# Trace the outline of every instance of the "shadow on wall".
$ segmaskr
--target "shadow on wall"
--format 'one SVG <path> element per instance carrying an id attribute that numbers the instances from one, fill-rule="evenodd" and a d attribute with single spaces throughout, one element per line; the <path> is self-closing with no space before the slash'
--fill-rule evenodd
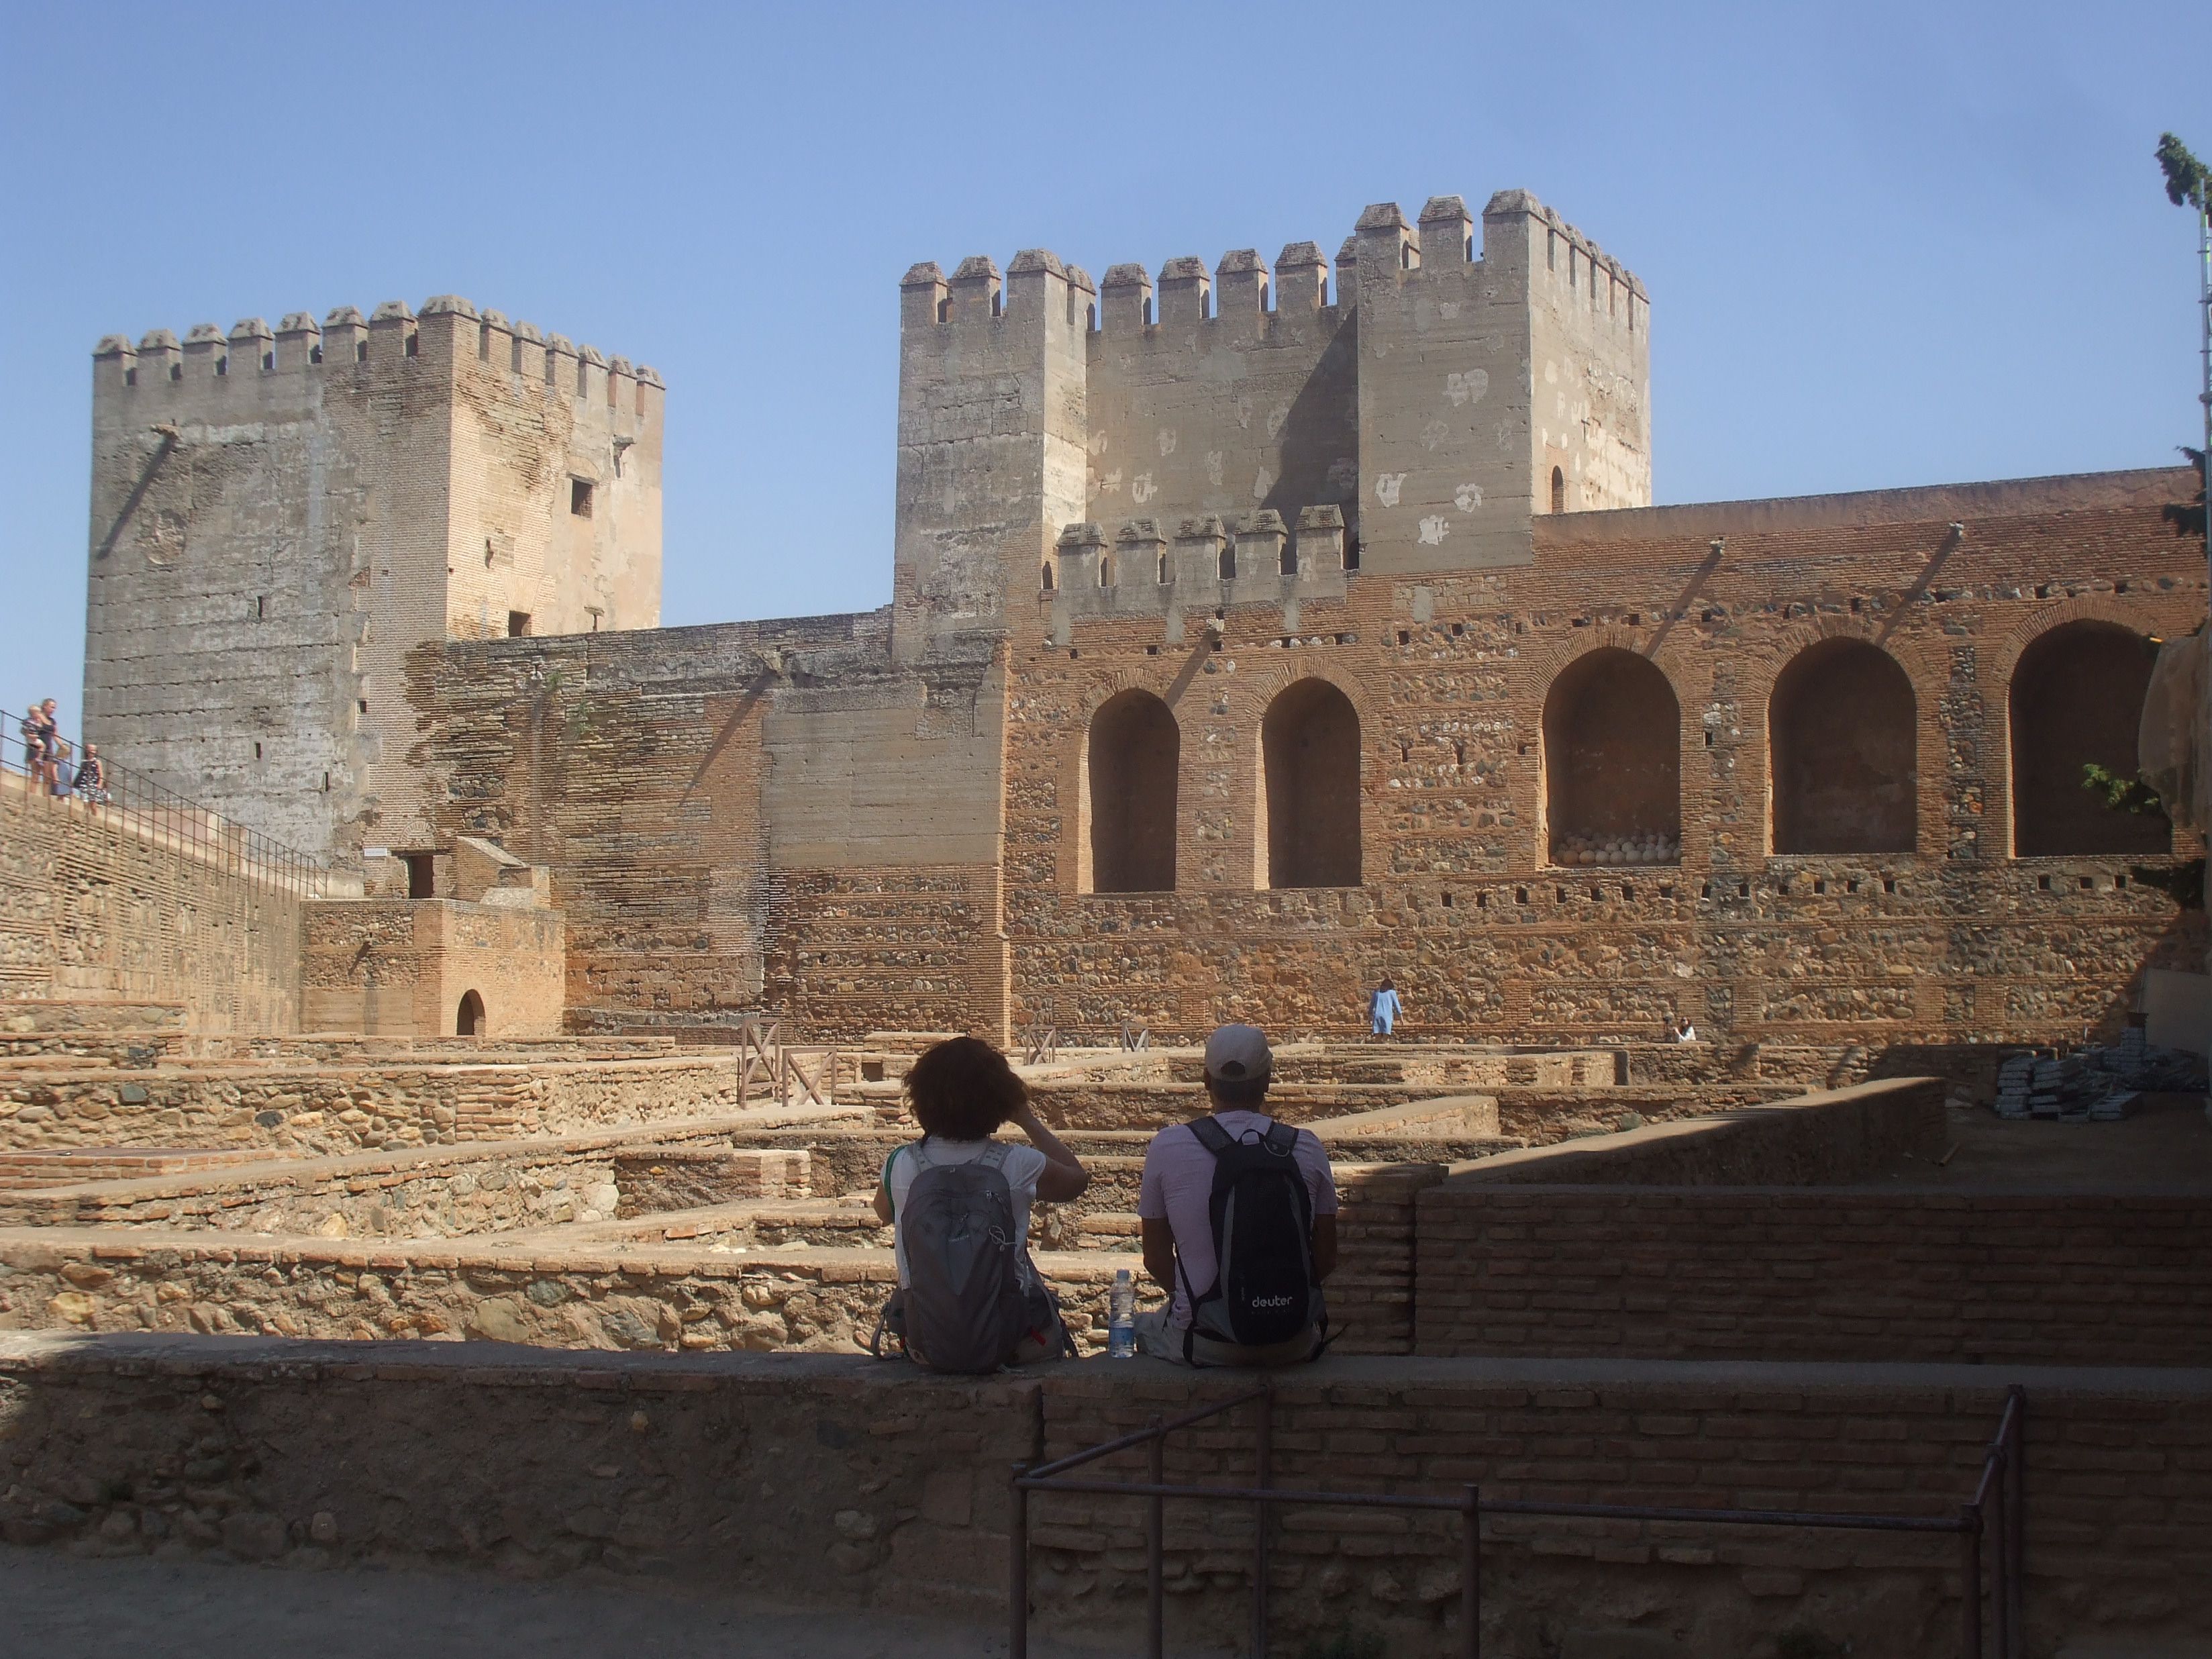
<path id="1" fill-rule="evenodd" d="M 1680 707 L 1668 677 L 1649 659 L 1628 650 L 1608 647 L 1588 652 L 1558 674 L 1547 697 L 1543 718 L 1547 824 L 1555 861 L 1562 843 L 1577 836 L 1605 840 L 1655 836 L 1680 847 Z"/>
<path id="2" fill-rule="evenodd" d="M 1167 704 L 1149 691 L 1133 689 L 1121 692 L 1101 706 L 1091 719 L 1086 747 L 1084 805 L 1088 823 L 1082 846 L 1088 857 L 1088 879 L 1079 884 L 1082 890 L 1103 893 L 1172 890 L 1176 885 L 1177 787 L 1180 757 L 1180 727 Z"/>
<path id="3" fill-rule="evenodd" d="M 2124 778 L 2137 771 L 2139 726 L 2158 648 L 2124 626 L 2098 621 L 2080 621 L 2054 629 L 2031 642 L 2014 668 L 2009 694 L 2014 856 L 2020 857 L 2107 854 L 2160 855 L 2171 850 L 2171 824 L 2163 815 L 2137 816 L 2112 811 L 2083 784 L 2083 768 L 2092 763 Z"/>
<path id="4" fill-rule="evenodd" d="M 1360 720 L 1346 694 L 1327 681 L 1306 678 L 1285 688 L 1271 702 L 1261 722 L 1261 762 L 1265 784 L 1256 798 L 1266 818 L 1255 845 L 1265 848 L 1267 887 L 1274 888 L 1349 887 L 1361 883 L 1360 808 Z"/>
<path id="5" fill-rule="evenodd" d="M 1887 653 L 1862 641 L 1838 637 L 1812 646 L 1791 659 L 1775 683 L 1769 709 L 1773 851 L 1778 854 L 1911 853 L 1915 849 L 1917 815 L 1916 700 L 1908 675 Z"/>

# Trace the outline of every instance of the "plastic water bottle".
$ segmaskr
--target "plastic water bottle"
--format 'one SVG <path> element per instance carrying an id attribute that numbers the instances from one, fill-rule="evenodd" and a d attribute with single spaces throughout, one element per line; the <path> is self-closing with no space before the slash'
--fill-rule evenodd
<path id="1" fill-rule="evenodd" d="M 1134 1330 L 1134 1288 L 1131 1272 L 1127 1268 L 1117 1270 L 1110 1294 L 1109 1307 L 1109 1332 L 1108 1352 L 1110 1358 L 1123 1359 L 1136 1357 L 1136 1346 Z"/>

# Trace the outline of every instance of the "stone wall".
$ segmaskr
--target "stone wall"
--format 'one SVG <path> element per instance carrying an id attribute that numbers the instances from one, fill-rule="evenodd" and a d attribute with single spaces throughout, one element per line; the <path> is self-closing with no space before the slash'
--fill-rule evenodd
<path id="1" fill-rule="evenodd" d="M 568 924 L 568 1004 L 580 1022 L 599 1008 L 703 1014 L 768 1006 L 788 1014 L 809 1037 L 856 1036 L 873 1029 L 1003 1030 L 1005 964 L 997 872 L 999 718 L 1005 691 L 991 643 L 899 667 L 889 659 L 885 617 L 878 614 L 565 639 L 454 643 L 418 653 L 412 681 L 452 779 L 439 834 L 487 836 L 531 863 L 548 866 Z"/>
<path id="2" fill-rule="evenodd" d="M 430 1061 L 382 1066 L 190 1067 L 133 1075 L 106 1070 L 0 1073 L 0 1148 L 122 1146 L 258 1146 L 307 1155 L 552 1133 L 602 1125 L 728 1113 L 745 1105 L 739 1066 L 732 1058 L 710 1055 L 697 1058 L 467 1065 Z"/>
<path id="3" fill-rule="evenodd" d="M 1945 1089 L 1936 1079 L 1902 1079 L 1865 1084 L 1763 1105 L 1739 1104 L 1725 1116 L 1656 1124 L 1585 1141 L 1501 1153 L 1455 1175 L 1460 1187 L 1525 1184 L 1590 1186 L 1835 1186 L 1895 1171 L 1903 1158 L 1935 1159 L 1947 1142 Z"/>
<path id="4" fill-rule="evenodd" d="M 977 1380 L 925 1378 L 902 1365 L 805 1357 L 550 1355 L 508 1347 L 180 1338 L 0 1340 L 0 1528 L 10 1542 L 215 1555 L 301 1567 L 406 1563 L 538 1575 L 599 1570 L 845 1607 L 953 1607 L 985 1620 L 1006 1605 L 1006 1469 L 1015 1460 L 1058 1455 L 1231 1393 L 1237 1384 L 1137 1360 Z M 1881 1366 L 1738 1368 L 1334 1359 L 1273 1379 L 1273 1479 L 1283 1486 L 1450 1494 L 1475 1481 L 1487 1498 L 1784 1506 L 1952 1516 L 1972 1491 L 2008 1382 L 2028 1389 L 2027 1650 L 2047 1653 L 2071 1635 L 2175 1644 L 2212 1637 L 2206 1519 L 2194 1499 L 2207 1433 L 2203 1374 Z M 1496 1516 L 1484 1528 L 1485 1648 L 1675 1655 L 1754 1652 L 1780 1638 L 1908 1659 L 1958 1651 L 1957 1545 L 1951 1538 Z M 1370 1631 L 1398 1652 L 1439 1650 L 1454 1641 L 1459 1539 L 1451 1517 L 1304 1509 L 1275 1527 L 1270 1597 L 1279 1639 L 1297 1643 Z M 1030 1594 L 1038 1635 L 1131 1638 L 1144 1601 L 1141 1504 L 1050 1494 L 1033 1499 Z M 1249 1523 L 1243 1510 L 1170 1504 L 1166 1534 L 1170 1648 L 1235 1641 L 1249 1601 Z M 1169 1478 L 1244 1482 L 1252 1473 L 1248 1411 L 1170 1443 Z M 1126 1456 L 1099 1473 L 1134 1479 L 1142 1465 Z"/>
<path id="5" fill-rule="evenodd" d="M 865 1212 L 765 1208 L 768 1213 L 695 1212 L 672 1237 L 657 1221 L 550 1232 L 557 1223 L 616 1213 L 621 1201 L 607 1143 L 546 1151 L 514 1145 L 483 1159 L 297 1172 L 242 1216 L 246 1237 L 205 1194 L 223 1190 L 244 1203 L 251 1188 L 225 1182 L 166 1182 L 166 1194 L 131 1192 L 16 1194 L 0 1208 L 0 1328 L 245 1332 L 319 1337 L 463 1334 L 557 1347 L 850 1351 L 866 1339 L 897 1275 L 887 1237 Z M 1340 1266 L 1331 1291 L 1342 1352 L 1406 1352 L 1413 1344 L 1413 1199 L 1437 1166 L 1340 1167 Z M 1103 1346 L 1114 1273 L 1134 1271 L 1145 1306 L 1162 1297 L 1124 1250 L 1037 1249 L 1038 1268 L 1060 1295 L 1069 1328 L 1086 1350 Z M 1056 1231 L 1048 1213 L 1037 1221 L 1040 1240 Z"/>
<path id="6" fill-rule="evenodd" d="M 95 813 L 80 800 L 30 796 L 13 774 L 0 776 L 0 996 L 41 1000 L 182 1005 L 185 1024 L 203 1031 L 290 1031 L 297 1029 L 301 1001 L 301 897 L 233 867 L 228 843 L 211 850 L 181 842 L 120 813 Z M 149 1017 L 158 1027 L 171 1024 L 174 1015 L 166 1009 Z"/>
<path id="7" fill-rule="evenodd" d="M 649 1166 L 649 1158 L 626 1151 L 647 1139 L 658 1152 L 683 1159 L 683 1144 L 728 1136 L 778 1115 L 758 1111 L 736 1116 L 661 1123 L 639 1128 L 393 1152 L 362 1153 L 295 1162 L 251 1152 L 140 1155 L 137 1169 L 131 1153 L 46 1154 L 64 1180 L 38 1182 L 40 1154 L 0 1158 L 0 1182 L 30 1174 L 34 1182 L 19 1190 L 0 1191 L 0 1228 L 33 1226 L 212 1231 L 330 1237 L 438 1238 L 527 1230 L 631 1212 L 633 1186 L 650 1207 L 665 1207 L 650 1181 L 631 1179 L 625 1158 Z"/>
<path id="8" fill-rule="evenodd" d="M 457 1034 L 465 998 L 476 994 L 477 1035 L 496 1040 L 553 1036 L 561 1030 L 567 966 L 563 918 L 558 910 L 459 902 L 452 900 L 364 899 L 311 904 L 306 912 L 303 1027 L 312 1032 L 356 1032 L 374 1036 Z"/>

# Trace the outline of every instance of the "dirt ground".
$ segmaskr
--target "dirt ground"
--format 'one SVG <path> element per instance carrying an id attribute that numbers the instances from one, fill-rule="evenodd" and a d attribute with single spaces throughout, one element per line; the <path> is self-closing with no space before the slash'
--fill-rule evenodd
<path id="1" fill-rule="evenodd" d="M 879 1613 L 804 1612 L 641 1584 L 570 1582 L 537 1583 L 416 1571 L 343 1570 L 313 1571 L 146 1559 L 86 1559 L 56 1551 L 0 1547 L 0 1659 L 271 1659 L 294 1654 L 344 1659 L 992 1659 L 1008 1651 L 1004 1627 Z M 1098 1659 L 1107 1650 L 1033 1638 L 1030 1651 L 1039 1659 Z"/>
<path id="2" fill-rule="evenodd" d="M 1939 1164 L 1908 1158 L 1887 1172 L 1853 1184 L 1864 1188 L 1958 1191 L 2050 1192 L 2212 1192 L 2212 1122 L 2203 1095 L 2147 1095 L 2134 1115 L 2115 1122 L 2004 1120 L 1985 1108 L 1954 1104 L 1948 1110 L 1949 1161 Z"/>

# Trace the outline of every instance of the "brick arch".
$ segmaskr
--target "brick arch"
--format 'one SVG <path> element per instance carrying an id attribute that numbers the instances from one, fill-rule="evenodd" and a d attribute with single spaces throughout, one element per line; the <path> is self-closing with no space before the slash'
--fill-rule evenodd
<path id="1" fill-rule="evenodd" d="M 1084 891 L 1108 892 L 1170 892 L 1176 887 L 1182 745 L 1181 724 L 1164 699 L 1147 687 L 1125 687 L 1098 703 L 1084 727 L 1077 823 L 1078 884 Z"/>
<path id="2" fill-rule="evenodd" d="M 1589 629 L 1573 629 L 1571 635 L 1534 640 L 1522 636 L 1518 657 L 1508 679 L 1509 696 L 1516 701 L 1530 700 L 1540 705 L 1554 679 L 1577 659 L 1598 649 L 1616 648 L 1645 657 L 1667 677 L 1679 700 L 1686 702 L 1683 689 L 1693 668 L 1693 659 L 1677 647 L 1671 635 L 1656 652 L 1652 649 L 1657 628 L 1631 628 L 1619 624 L 1600 624 Z"/>
<path id="3" fill-rule="evenodd" d="M 2162 855 L 2172 850 L 2172 826 L 2162 816 L 2121 815 L 2100 805 L 2081 785 L 2081 768 L 2091 761 L 2122 775 L 2132 775 L 2137 762 L 2137 732 L 2155 653 L 2148 641 L 2156 618 L 2113 596 L 2093 595 L 2051 605 L 2008 632 L 2001 646 L 2002 677 L 1988 676 L 1990 703 L 2002 713 L 2002 823 L 2008 833 L 2007 849 L 2014 857 Z"/>
<path id="4" fill-rule="evenodd" d="M 1984 650 L 1984 684 L 2008 684 L 2021 656 L 2042 635 L 2079 621 L 2106 622 L 2142 635 L 2174 623 L 2158 616 L 2154 609 L 2135 601 L 2131 597 L 2106 593 L 2091 593 L 2071 599 L 2042 602 L 2002 634 L 1992 637 Z"/>
<path id="5" fill-rule="evenodd" d="M 1351 702 L 1361 721 L 1363 741 L 1384 731 L 1384 703 L 1376 702 L 1364 677 L 1344 672 L 1320 659 L 1324 653 L 1270 652 L 1267 655 L 1287 659 L 1280 662 L 1270 661 L 1264 669 L 1239 673 L 1230 689 L 1250 706 L 1255 720 L 1264 715 L 1265 709 L 1282 690 L 1301 679 L 1318 679 L 1331 684 Z"/>
<path id="6" fill-rule="evenodd" d="M 1368 763 L 1367 747 L 1372 726 L 1348 691 L 1330 675 L 1291 674 L 1277 688 L 1271 672 L 1257 689 L 1265 697 L 1257 703 L 1258 764 L 1255 769 L 1253 811 L 1255 884 L 1273 889 L 1360 885 L 1364 871 L 1363 806 L 1367 779 L 1376 769 Z"/>
<path id="7" fill-rule="evenodd" d="M 1069 711 L 1073 716 L 1067 729 L 1056 734 L 1056 763 L 1054 772 L 1060 830 L 1056 884 L 1064 894 L 1138 890 L 1096 887 L 1089 773 L 1091 732 L 1102 708 L 1130 690 L 1145 693 L 1164 703 L 1176 725 L 1180 754 L 1176 785 L 1176 825 L 1171 850 L 1179 852 L 1182 837 L 1181 811 L 1190 793 L 1182 786 L 1181 767 L 1188 763 L 1192 745 L 1181 742 L 1182 706 L 1168 698 L 1175 675 L 1155 665 L 1121 665 L 1084 679 Z"/>
<path id="8" fill-rule="evenodd" d="M 1507 696 L 1520 727 L 1517 762 L 1507 784 L 1516 826 L 1511 863 L 1527 870 L 1551 863 L 1544 717 L 1553 687 L 1577 663 L 1599 651 L 1619 650 L 1644 659 L 1663 677 L 1676 702 L 1680 717 L 1675 735 L 1678 804 L 1691 781 L 1681 760 L 1690 753 L 1711 683 L 1704 664 L 1670 637 L 1658 641 L 1656 629 L 1607 623 L 1526 644 L 1507 679 Z M 1709 832 L 1700 815 L 1678 805 L 1676 821 L 1685 864 L 1705 857 Z"/>
<path id="9" fill-rule="evenodd" d="M 1931 702 L 1899 656 L 1857 630 L 1838 630 L 1803 643 L 1766 677 L 1756 699 L 1766 786 L 1763 793 L 1769 852 L 1775 854 L 1913 854 L 1920 843 L 1921 759 L 1930 751 Z"/>
<path id="10" fill-rule="evenodd" d="M 1547 684 L 1539 719 L 1543 836 L 1537 851 L 1548 862 L 1572 863 L 1589 857 L 1594 848 L 1605 864 L 1621 862 L 1621 856 L 1606 856 L 1608 846 L 1632 862 L 1673 862 L 1680 855 L 1686 714 L 1676 684 L 1651 657 L 1627 647 L 1599 642 L 1574 656 Z"/>
<path id="11" fill-rule="evenodd" d="M 1860 642 L 1881 650 L 1902 670 L 1914 698 L 1914 849 L 1944 844 L 1945 787 L 1941 765 L 1948 749 L 1942 700 L 1949 670 L 1945 639 L 1919 632 L 1903 634 L 1892 618 L 1860 615 L 1821 613 L 1786 624 L 1763 639 L 1743 643 L 1745 673 L 1735 698 L 1741 744 L 1735 756 L 1741 786 L 1747 798 L 1765 803 L 1760 830 L 1762 850 L 1771 857 L 1780 848 L 1773 817 L 1776 783 L 1772 747 L 1773 693 L 1776 684 L 1809 650 L 1837 640 Z"/>

